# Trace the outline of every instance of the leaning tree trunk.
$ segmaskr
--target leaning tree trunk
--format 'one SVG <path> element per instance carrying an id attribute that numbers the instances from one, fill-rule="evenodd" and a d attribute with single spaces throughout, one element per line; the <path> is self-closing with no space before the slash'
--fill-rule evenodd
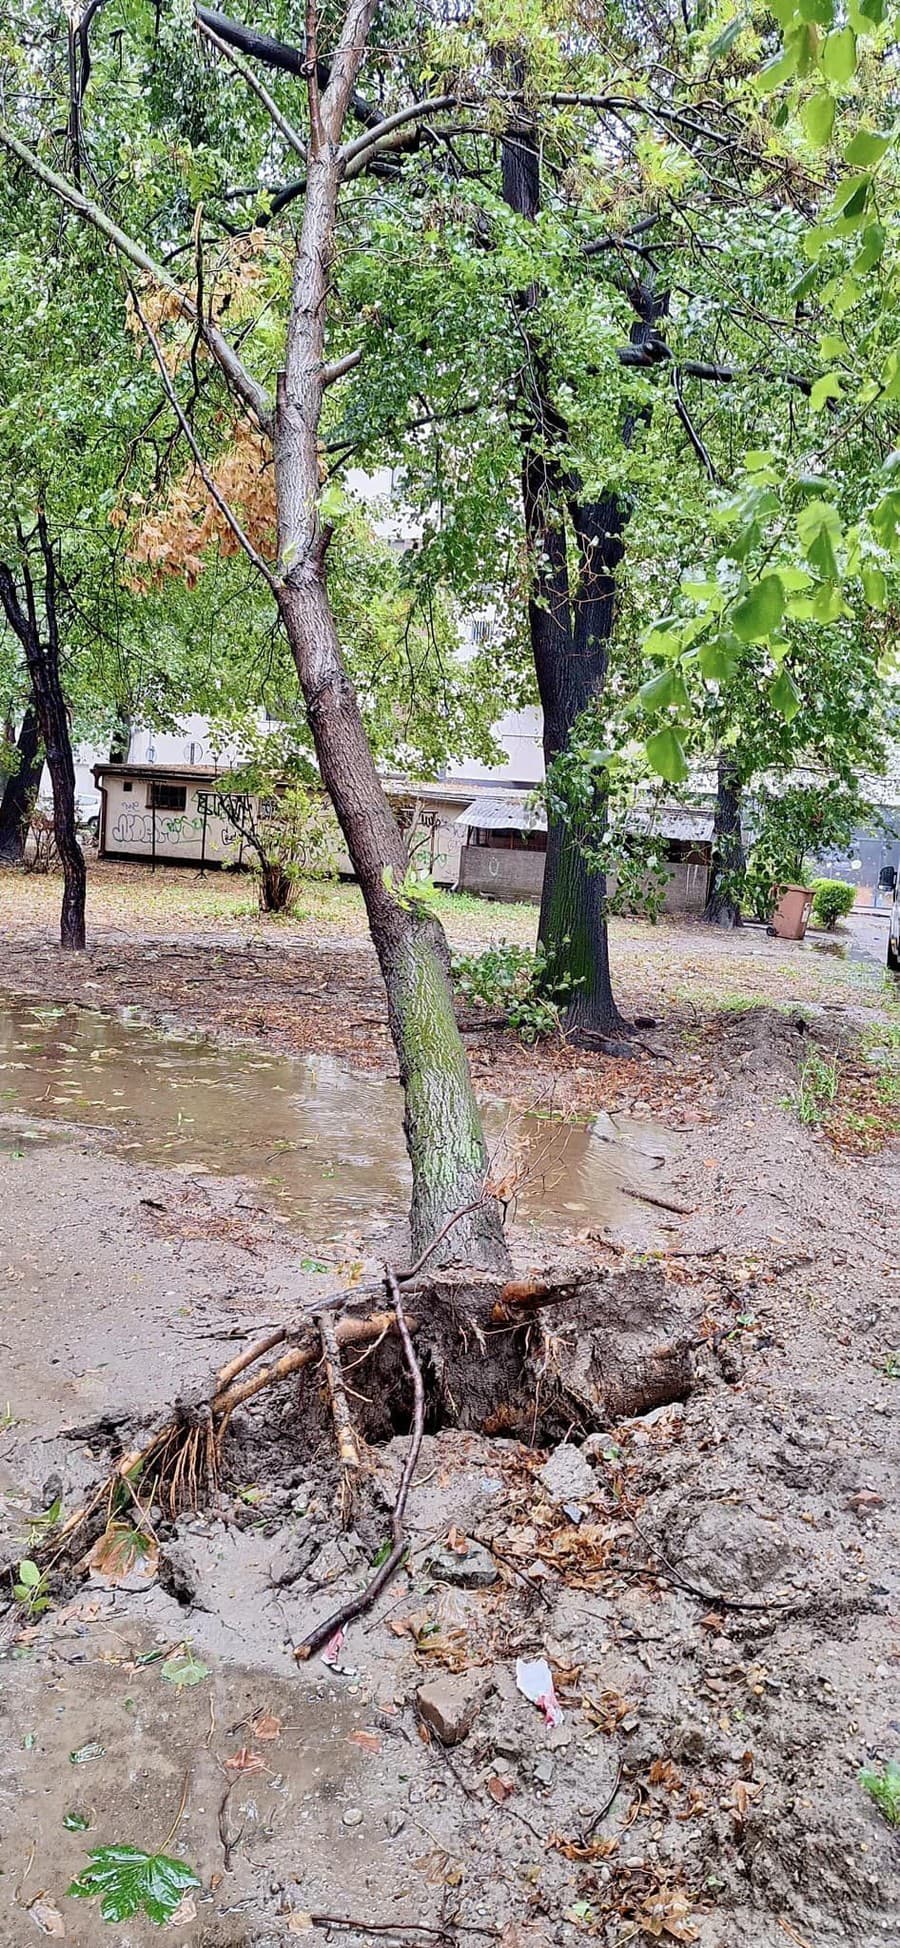
<path id="1" fill-rule="evenodd" d="M 714 824 L 713 862 L 706 905 L 702 918 L 708 924 L 731 928 L 742 925 L 741 909 L 737 891 L 737 881 L 745 867 L 741 812 L 741 776 L 734 760 L 727 752 L 720 752 L 717 764 L 717 794 Z"/>
<path id="2" fill-rule="evenodd" d="M 374 10 L 374 0 L 360 0 L 348 13 L 328 86 L 320 97 L 314 71 L 308 77 L 311 134 L 303 221 L 296 254 L 284 373 L 279 377 L 274 434 L 279 549 L 283 575 L 278 587 L 279 606 L 303 693 L 322 779 L 334 806 L 366 906 L 369 924 L 386 988 L 389 1021 L 405 1100 L 405 1131 L 413 1178 L 411 1220 L 414 1254 L 429 1246 L 457 1211 L 463 1212 L 434 1256 L 434 1262 L 461 1260 L 492 1269 L 508 1262 L 499 1207 L 486 1191 L 487 1155 L 466 1056 L 455 1019 L 443 932 L 409 890 L 407 850 L 379 780 L 353 687 L 345 669 L 327 589 L 326 556 L 330 534 L 319 518 L 318 438 L 327 373 L 324 363 L 324 329 L 340 173 L 336 149 Z"/>
<path id="3" fill-rule="evenodd" d="M 0 597 L 7 619 L 24 649 L 35 707 L 53 791 L 55 842 L 65 876 L 60 921 L 60 942 L 62 949 L 83 950 L 85 946 L 85 911 L 86 877 L 85 864 L 77 834 L 75 772 L 67 709 L 60 679 L 55 560 L 44 514 L 39 513 L 37 531 L 42 557 L 44 623 L 47 641 L 42 640 L 30 564 L 24 555 L 20 564 L 26 601 L 23 609 L 11 569 L 0 563 Z"/>
<path id="4" fill-rule="evenodd" d="M 43 763 L 39 722 L 33 704 L 29 704 L 25 712 L 16 746 L 16 769 L 7 779 L 0 804 L 0 861 L 16 865 L 23 859 L 30 818 L 38 792 Z"/>

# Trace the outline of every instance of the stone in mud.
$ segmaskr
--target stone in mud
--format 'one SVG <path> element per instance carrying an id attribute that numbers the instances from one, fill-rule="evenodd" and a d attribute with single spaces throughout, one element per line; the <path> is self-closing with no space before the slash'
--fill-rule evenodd
<path id="1" fill-rule="evenodd" d="M 555 1449 L 536 1477 L 550 1498 L 557 1503 L 578 1502 L 591 1498 L 596 1492 L 597 1485 L 595 1473 L 579 1447 L 563 1443 Z"/>
<path id="2" fill-rule="evenodd" d="M 487 1588 L 497 1581 L 498 1573 L 497 1567 L 489 1551 L 477 1541 L 467 1538 L 465 1553 L 447 1547 L 434 1550 L 427 1559 L 427 1566 L 437 1579 L 465 1588 Z"/>
<path id="3" fill-rule="evenodd" d="M 325 1543 L 309 1566 L 307 1572 L 309 1580 L 317 1587 L 326 1587 L 359 1565 L 361 1553 L 357 1539 L 351 1534 L 334 1538 Z"/>
<path id="4" fill-rule="evenodd" d="M 301 1521 L 292 1529 L 280 1530 L 272 1539 L 272 1562 L 270 1581 L 274 1587 L 287 1587 L 306 1571 L 317 1548 L 317 1535 L 310 1521 Z"/>
<path id="5" fill-rule="evenodd" d="M 481 1705 L 481 1687 L 470 1678 L 459 1676 L 448 1676 L 423 1685 L 417 1693 L 417 1706 L 420 1718 L 445 1746 L 452 1746 L 462 1742 L 470 1730 Z"/>

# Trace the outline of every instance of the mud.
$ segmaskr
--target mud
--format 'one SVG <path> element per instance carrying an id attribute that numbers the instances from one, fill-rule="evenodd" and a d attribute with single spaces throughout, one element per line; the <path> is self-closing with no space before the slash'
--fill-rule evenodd
<path id="1" fill-rule="evenodd" d="M 579 1219 L 544 1247 L 559 1266 L 621 1269 L 659 1281 L 661 1319 L 667 1303 L 691 1321 L 699 1340 L 698 1374 L 685 1399 L 636 1420 L 619 1420 L 582 1443 L 590 1474 L 567 1506 L 538 1479 L 544 1455 L 508 1435 L 445 1426 L 427 1434 L 408 1507 L 409 1561 L 371 1616 L 350 1627 L 338 1668 L 295 1665 L 292 1647 L 354 1587 L 361 1587 L 383 1542 L 407 1441 L 387 1427 L 367 1455 L 349 1527 L 327 1418 L 290 1386 L 236 1415 L 220 1499 L 173 1525 L 157 1517 L 160 1571 L 146 1590 L 106 1588 L 75 1574 L 0 1664 L 5 1715 L 0 1814 L 0 1944 L 18 1948 L 39 1936 L 29 1906 L 41 1892 L 58 1910 L 75 1948 L 145 1946 L 159 1933 L 140 1920 L 113 1929 L 65 1891 L 91 1844 L 164 1848 L 195 1866 L 202 1884 L 173 1938 L 194 1948 L 272 1948 L 327 1939 L 304 1918 L 317 1912 L 394 1925 L 398 1943 L 414 1940 L 405 1922 L 445 1928 L 463 1944 L 489 1927 L 523 1948 L 692 1939 L 702 1948 L 873 1948 L 898 1937 L 897 1839 L 857 1783 L 862 1764 L 898 1759 L 897 1354 L 899 1350 L 897 1153 L 846 1159 L 788 1106 L 809 1032 L 764 1008 L 722 1023 L 704 1122 L 691 1126 L 680 1111 L 652 1180 L 681 1212 L 659 1211 L 633 1199 L 598 1224 Z M 47 1031 L 77 1047 L 75 1058 L 25 1029 L 37 1071 L 0 1155 L 0 1266 L 5 1273 L 0 1484 L 6 1553 L 37 1545 L 40 1512 L 59 1494 L 66 1513 L 178 1395 L 208 1391 L 211 1372 L 250 1335 L 309 1309 L 350 1272 L 368 1278 L 385 1250 L 404 1245 L 383 1183 L 367 1226 L 356 1213 L 354 1258 L 315 1247 L 317 1205 L 288 1208 L 254 1162 L 235 1176 L 218 1104 L 246 1104 L 246 1094 L 210 1083 L 216 1049 L 203 1049 L 188 1133 L 170 1111 L 169 1071 L 144 1069 L 122 1121 L 138 1149 L 112 1154 L 118 1037 L 98 1063 L 53 1016 Z M 442 1677 L 478 1688 L 478 1711 L 458 1746 L 424 1741 L 415 1702 L 420 1686 Z M 550 1658 L 563 1721 L 552 1729 L 515 1688 L 519 1656 Z M 161 1675 L 166 1657 L 186 1644 L 206 1671 L 182 1692 Z M 466 1586 L 466 1538 L 488 1552 L 497 1580 Z M 525 1225 L 514 1240 L 522 1271 L 540 1260 L 540 1236 Z M 372 1359 L 347 1374 L 349 1385 L 378 1399 Z M 269 1060 L 243 1069 L 245 1092 L 269 1087 Z M 82 1062 L 101 1072 L 93 1105 Z M 65 1814 L 84 1812 L 87 1832 L 63 1825 Z"/>

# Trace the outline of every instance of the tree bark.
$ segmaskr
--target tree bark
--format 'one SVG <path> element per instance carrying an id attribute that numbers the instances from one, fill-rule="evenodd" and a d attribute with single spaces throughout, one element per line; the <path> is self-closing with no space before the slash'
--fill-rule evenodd
<path id="1" fill-rule="evenodd" d="M 42 639 L 30 564 L 24 546 L 19 564 L 26 602 L 23 608 L 11 569 L 0 563 L 0 601 L 10 625 L 22 645 L 28 669 L 34 703 L 51 778 L 54 812 L 54 833 L 64 878 L 60 925 L 60 945 L 65 950 L 85 949 L 86 866 L 77 835 L 74 762 L 67 709 L 60 679 L 56 568 L 44 513 L 38 515 L 37 535 L 41 551 L 45 640 Z"/>
<path id="2" fill-rule="evenodd" d="M 130 714 L 124 706 L 116 705 L 115 719 L 110 739 L 109 756 L 109 763 L 123 763 L 127 761 L 130 745 L 132 729 Z"/>
<path id="3" fill-rule="evenodd" d="M 377 774 L 353 686 L 344 665 L 327 587 L 326 558 L 331 531 L 319 521 L 318 437 L 325 385 L 324 332 L 340 173 L 336 150 L 374 12 L 375 0 L 355 0 L 348 10 L 327 88 L 320 97 L 312 59 L 309 81 L 311 139 L 303 220 L 295 260 L 284 372 L 279 376 L 274 431 L 279 550 L 283 573 L 278 593 L 280 611 L 298 674 L 323 782 L 333 803 L 361 890 L 387 993 L 388 1016 L 405 1100 L 404 1126 L 413 1175 L 411 1223 L 414 1254 L 427 1248 L 455 1211 L 464 1212 L 435 1254 L 436 1263 L 462 1260 L 491 1269 L 508 1263 L 499 1206 L 486 1190 L 487 1152 L 447 975 L 448 955 L 442 929 L 407 887 L 407 849 Z"/>
<path id="4" fill-rule="evenodd" d="M 18 865 L 23 860 L 30 818 L 38 792 L 44 759 L 41 747 L 40 727 L 33 703 L 29 703 L 25 712 L 16 745 L 17 768 L 7 779 L 0 804 L 0 861 Z"/>
<path id="5" fill-rule="evenodd" d="M 745 865 L 741 812 L 741 777 L 733 757 L 726 752 L 719 752 L 717 764 L 717 786 L 712 869 L 706 905 L 702 918 L 705 923 L 725 928 L 734 928 L 742 924 L 740 903 L 735 891 L 734 875 L 743 872 Z"/>

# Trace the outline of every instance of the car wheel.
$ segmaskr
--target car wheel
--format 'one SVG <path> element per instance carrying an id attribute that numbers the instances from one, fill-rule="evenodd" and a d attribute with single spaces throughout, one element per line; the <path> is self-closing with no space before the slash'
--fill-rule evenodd
<path id="1" fill-rule="evenodd" d="M 900 975 L 900 945 L 889 936 L 887 947 L 886 963 L 889 971 Z"/>

